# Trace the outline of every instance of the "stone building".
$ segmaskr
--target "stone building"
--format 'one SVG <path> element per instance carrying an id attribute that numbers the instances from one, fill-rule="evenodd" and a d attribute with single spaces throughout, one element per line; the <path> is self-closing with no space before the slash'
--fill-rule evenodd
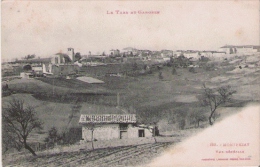
<path id="1" fill-rule="evenodd" d="M 82 126 L 82 139 L 85 141 L 91 141 L 92 139 L 92 131 L 93 133 L 93 140 L 102 140 L 123 139 L 131 138 L 148 137 L 152 137 L 153 135 L 153 127 L 145 126 L 137 126 L 136 121 L 136 115 L 134 114 L 96 114 L 94 115 L 81 115 L 79 122 Z"/>
<path id="2" fill-rule="evenodd" d="M 68 50 L 67 54 L 59 53 L 57 53 L 50 58 L 50 62 L 45 63 L 42 65 L 43 73 L 48 74 L 50 74 L 56 76 L 63 76 L 72 75 L 76 74 L 79 70 L 79 65 L 74 63 L 75 58 L 74 49 L 72 48 L 68 48 Z"/>

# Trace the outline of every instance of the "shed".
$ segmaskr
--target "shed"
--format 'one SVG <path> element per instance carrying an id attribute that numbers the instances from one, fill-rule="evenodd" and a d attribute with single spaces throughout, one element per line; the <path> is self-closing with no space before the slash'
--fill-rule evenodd
<path id="1" fill-rule="evenodd" d="M 136 115 L 134 114 L 91 114 L 93 115 L 86 114 L 82 114 L 80 117 L 79 124 L 83 125 L 82 126 L 82 137 L 83 141 L 100 140 L 124 139 L 132 138 L 147 137 L 152 137 L 152 130 L 146 127 L 138 126 L 137 127 L 136 120 Z"/>

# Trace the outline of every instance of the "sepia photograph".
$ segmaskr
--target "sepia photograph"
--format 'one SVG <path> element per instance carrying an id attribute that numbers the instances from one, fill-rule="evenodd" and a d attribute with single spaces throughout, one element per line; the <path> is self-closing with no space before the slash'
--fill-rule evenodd
<path id="1" fill-rule="evenodd" d="M 54 1 L 42 0 L 31 1 L 1 0 L 1 81 L 2 85 L 1 108 L 1 166 L 36 167 L 136 167 L 184 167 L 205 166 L 260 166 L 260 32 L 260 0 L 215 0 L 211 1 L 201 0 L 124 1 L 120 0 L 95 1 L 89 0 L 85 1 L 59 0 Z"/>

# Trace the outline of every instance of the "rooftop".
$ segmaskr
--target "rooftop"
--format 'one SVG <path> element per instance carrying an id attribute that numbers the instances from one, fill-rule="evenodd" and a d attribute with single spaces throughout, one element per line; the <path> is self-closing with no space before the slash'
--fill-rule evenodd
<path id="1" fill-rule="evenodd" d="M 88 115 L 82 114 L 80 117 L 79 123 L 82 124 L 87 124 L 92 123 L 96 124 L 101 123 L 136 123 L 136 115 L 134 114 L 98 114 Z"/>

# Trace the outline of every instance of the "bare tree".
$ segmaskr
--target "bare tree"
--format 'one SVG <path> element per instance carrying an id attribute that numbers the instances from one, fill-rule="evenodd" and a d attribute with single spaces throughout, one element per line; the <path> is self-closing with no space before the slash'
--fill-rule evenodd
<path id="1" fill-rule="evenodd" d="M 191 124 L 195 124 L 195 127 L 199 127 L 200 123 L 200 122 L 208 120 L 207 119 L 205 115 L 204 116 L 204 111 L 200 108 L 196 108 L 198 109 L 193 109 L 193 110 L 189 115 L 190 122 Z"/>
<path id="2" fill-rule="evenodd" d="M 15 138 L 11 138 L 11 140 L 15 140 L 14 143 L 19 143 L 24 146 L 24 148 L 28 150 L 35 156 L 36 156 L 36 154 L 34 150 L 28 145 L 27 140 L 28 137 L 30 133 L 37 129 L 42 129 L 42 124 L 43 124 L 39 119 L 36 114 L 33 107 L 31 106 L 24 107 L 24 101 L 13 98 L 9 103 L 7 107 L 3 109 L 2 115 L 3 119 L 3 125 L 5 132 L 6 130 L 8 134 L 15 136 Z"/>
<path id="3" fill-rule="evenodd" d="M 203 85 L 203 96 L 201 100 L 202 100 L 202 104 L 209 107 L 210 109 L 209 123 L 211 125 L 213 125 L 212 119 L 218 107 L 227 102 L 230 102 L 231 98 L 231 96 L 237 91 L 232 90 L 231 86 L 223 86 L 216 89 L 216 91 L 215 91 L 212 89 L 206 87 L 205 82 Z"/>
<path id="4" fill-rule="evenodd" d="M 3 154 L 7 152 L 9 149 L 14 148 L 19 151 L 21 151 L 21 150 L 23 146 L 19 141 L 15 140 L 16 138 L 15 134 L 13 134 L 11 129 L 7 126 L 5 124 L 1 124 L 3 125 L 2 128 L 2 152 Z"/>

